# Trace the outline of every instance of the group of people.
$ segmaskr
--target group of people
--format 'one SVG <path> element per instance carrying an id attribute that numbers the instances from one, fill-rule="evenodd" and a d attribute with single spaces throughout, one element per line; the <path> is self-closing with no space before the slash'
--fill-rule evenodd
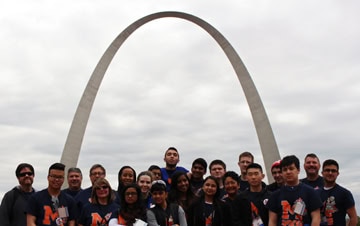
<path id="1" fill-rule="evenodd" d="M 114 226 L 118 225 L 137 226 L 235 226 L 316 225 L 346 225 L 346 214 L 348 218 L 348 225 L 353 226 L 357 225 L 357 216 L 354 199 L 350 191 L 335 183 L 339 173 L 339 164 L 333 159 L 325 160 L 322 165 L 322 176 L 319 175 L 321 165 L 318 157 L 314 154 L 309 154 L 305 157 L 304 166 L 307 178 L 299 179 L 300 167 L 299 159 L 293 154 L 273 163 L 271 170 L 275 182 L 267 186 L 263 181 L 265 176 L 261 165 L 255 163 L 253 155 L 249 152 L 243 152 L 239 156 L 240 175 L 233 171 L 227 171 L 225 163 L 221 159 L 214 160 L 209 164 L 202 158 L 194 159 L 190 170 L 177 165 L 179 161 L 179 152 L 175 147 L 169 147 L 164 154 L 165 167 L 151 165 L 147 170 L 137 174 L 131 166 L 124 166 L 119 170 L 117 191 L 113 189 L 106 177 L 106 170 L 101 164 L 94 164 L 89 171 L 91 186 L 85 189 L 81 189 L 82 173 L 79 168 L 67 168 L 68 189 L 61 189 L 65 179 L 65 164 L 55 163 L 50 166 L 48 172 L 48 187 L 37 192 L 32 186 L 35 174 L 33 166 L 27 163 L 20 163 L 14 172 L 20 184 L 5 194 L 0 207 L 0 221 L 2 226 L 33 226 L 37 225 L 84 226 Z M 210 175 L 205 177 L 208 167 Z"/>

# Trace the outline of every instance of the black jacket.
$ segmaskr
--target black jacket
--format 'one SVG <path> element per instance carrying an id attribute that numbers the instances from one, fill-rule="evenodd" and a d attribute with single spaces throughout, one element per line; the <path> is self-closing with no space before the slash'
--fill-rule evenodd
<path id="1" fill-rule="evenodd" d="M 260 192 L 252 192 L 249 190 L 245 191 L 244 194 L 249 200 L 252 205 L 252 213 L 255 217 L 255 215 L 259 215 L 261 218 L 265 226 L 269 225 L 268 224 L 269 219 L 269 215 L 268 210 L 266 206 L 267 202 L 271 195 L 271 192 L 266 189 L 264 189 Z M 259 214 L 255 214 L 256 211 Z"/>
<path id="2" fill-rule="evenodd" d="M 231 208 L 230 205 L 218 199 L 215 199 L 213 203 L 213 213 L 212 226 L 231 226 L 232 224 Z M 205 226 L 205 218 L 204 214 L 205 208 L 205 203 L 204 198 L 200 198 L 192 204 L 189 208 L 187 220 L 188 226 Z"/>
<path id="3" fill-rule="evenodd" d="M 235 226 L 252 226 L 252 225 L 251 204 L 247 197 L 243 194 L 245 193 L 241 193 L 236 196 L 236 198 L 231 203 L 233 219 L 232 217 L 232 225 Z"/>

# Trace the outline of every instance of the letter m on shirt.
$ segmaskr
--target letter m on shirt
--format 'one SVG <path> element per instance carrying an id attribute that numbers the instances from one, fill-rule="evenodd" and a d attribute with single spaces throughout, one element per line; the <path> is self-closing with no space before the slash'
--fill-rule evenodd
<path id="1" fill-rule="evenodd" d="M 103 221 L 103 218 L 97 213 L 93 213 L 91 214 L 92 218 L 92 224 L 90 225 L 102 225 Z"/>
<path id="2" fill-rule="evenodd" d="M 294 223 L 297 222 L 302 221 L 302 216 L 295 213 L 292 207 L 287 200 L 283 200 L 282 202 L 281 200 L 282 212 L 282 221 L 285 222 L 292 222 L 293 224 L 294 225 L 298 225 Z M 285 225 L 293 225 L 288 223 Z"/>
<path id="3" fill-rule="evenodd" d="M 49 206 L 45 205 L 44 208 L 44 215 L 43 224 L 46 225 L 51 225 L 51 222 L 55 221 L 58 216 L 58 213 L 57 212 L 53 213 L 52 210 L 53 209 Z"/>

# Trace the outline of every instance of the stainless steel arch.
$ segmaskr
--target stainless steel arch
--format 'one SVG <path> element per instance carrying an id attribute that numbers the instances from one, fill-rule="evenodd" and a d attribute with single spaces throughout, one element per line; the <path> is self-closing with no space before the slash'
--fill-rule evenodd
<path id="1" fill-rule="evenodd" d="M 195 16 L 182 12 L 169 11 L 151 14 L 136 21 L 130 25 L 118 35 L 105 52 L 101 58 L 92 74 L 83 94 L 75 114 L 65 145 L 60 161 L 69 167 L 77 165 L 79 155 L 85 131 L 93 104 L 100 85 L 106 71 L 114 56 L 120 47 L 131 34 L 137 29 L 143 25 L 153 20 L 166 17 L 172 17 L 184 19 L 193 22 L 202 28 L 216 40 L 230 61 L 236 73 L 244 92 L 252 115 L 265 164 L 269 181 L 272 181 L 271 172 L 269 172 L 272 163 L 280 158 L 280 156 L 272 129 L 261 100 L 256 88 L 246 68 L 235 50 L 223 35 L 211 25 L 205 21 Z"/>

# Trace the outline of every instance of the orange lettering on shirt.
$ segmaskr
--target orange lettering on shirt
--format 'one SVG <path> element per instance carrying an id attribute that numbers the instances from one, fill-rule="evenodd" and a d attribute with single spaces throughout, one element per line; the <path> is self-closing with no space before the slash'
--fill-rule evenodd
<path id="1" fill-rule="evenodd" d="M 51 222 L 56 220 L 58 217 L 58 212 L 53 213 L 52 210 L 51 206 L 49 206 L 45 205 L 44 208 L 44 215 L 43 224 L 46 225 L 51 225 Z"/>
<path id="2" fill-rule="evenodd" d="M 96 226 L 100 224 L 101 225 L 103 223 L 104 219 L 97 213 L 93 213 L 91 214 L 92 218 L 91 226 Z"/>
<path id="3" fill-rule="evenodd" d="M 336 212 L 331 209 L 326 209 L 325 211 L 325 215 L 327 220 L 327 224 L 330 225 L 334 225 L 333 213 Z"/>
<path id="4" fill-rule="evenodd" d="M 253 212 L 255 216 L 258 216 L 259 214 L 259 212 L 257 208 L 253 202 L 251 202 L 251 208 L 252 214 Z"/>
<path id="5" fill-rule="evenodd" d="M 126 222 L 124 218 L 119 214 L 118 219 L 118 224 L 121 225 L 126 225 Z"/>
<path id="6" fill-rule="evenodd" d="M 293 215 L 294 213 L 292 209 L 290 203 L 289 205 L 288 201 L 284 200 L 282 202 L 281 200 L 282 212 L 282 218 L 283 220 L 287 220 L 291 217 L 290 216 L 289 214 Z"/>
<path id="7" fill-rule="evenodd" d="M 300 225 L 299 226 L 303 225 L 302 220 L 303 222 L 303 216 L 297 214 L 293 211 L 293 207 L 285 200 L 283 200 L 282 202 L 281 200 L 282 212 L 282 225 L 296 226 Z M 290 215 L 295 217 L 293 218 L 295 219 L 290 219 Z"/>
<path id="8" fill-rule="evenodd" d="M 303 223 L 297 220 L 283 220 L 282 222 L 282 226 L 303 226 Z"/>
<path id="9" fill-rule="evenodd" d="M 210 217 L 205 218 L 205 225 L 207 226 L 211 226 L 212 224 L 212 216 L 208 216 Z"/>

